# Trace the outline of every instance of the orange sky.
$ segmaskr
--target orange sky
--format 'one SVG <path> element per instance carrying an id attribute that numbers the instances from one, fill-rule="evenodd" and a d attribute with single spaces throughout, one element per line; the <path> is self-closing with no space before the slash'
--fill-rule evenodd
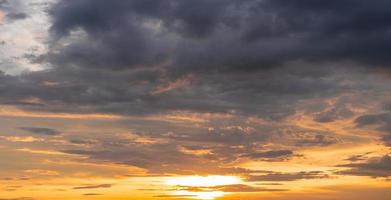
<path id="1" fill-rule="evenodd" d="M 354 170 L 354 166 L 348 166 L 352 161 L 345 160 L 351 157 L 360 155 L 363 160 L 354 162 L 363 163 L 383 157 L 388 151 L 386 147 L 377 141 L 376 136 L 367 131 L 358 129 L 352 124 L 351 119 L 339 120 L 326 126 L 315 122 L 308 116 L 301 114 L 286 120 L 281 131 L 292 130 L 292 127 L 302 127 L 304 132 L 311 129 L 333 131 L 332 135 L 338 142 L 321 146 L 308 145 L 295 147 L 293 155 L 273 155 L 272 149 L 285 149 L 291 146 L 290 134 L 284 135 L 285 141 L 278 142 L 281 136 L 275 135 L 268 139 L 263 148 L 271 151 L 260 150 L 259 160 L 241 157 L 231 161 L 222 161 L 221 164 L 205 160 L 205 156 L 216 154 L 212 147 L 199 151 L 188 146 L 195 143 L 187 140 L 175 145 L 181 159 L 186 159 L 185 163 L 177 164 L 168 157 L 155 163 L 163 162 L 173 169 L 164 168 L 160 171 L 153 166 L 132 166 L 132 164 L 118 163 L 133 157 L 132 153 L 121 150 L 128 143 L 135 143 L 142 146 L 143 152 L 157 145 L 163 145 L 173 139 L 161 136 L 157 137 L 147 134 L 138 134 L 132 126 L 139 127 L 141 122 L 153 128 L 156 124 L 176 130 L 212 130 L 209 126 L 214 119 L 224 120 L 226 124 L 236 120 L 237 116 L 225 116 L 190 113 L 180 113 L 161 116 L 112 118 L 95 114 L 82 115 L 46 114 L 40 113 L 38 118 L 34 112 L 19 112 L 15 109 L 3 107 L 0 143 L 1 174 L 0 187 L 4 196 L 11 199 L 23 197 L 46 199 L 184 199 L 290 199 L 299 197 L 305 199 L 330 199 L 334 198 L 355 199 L 362 196 L 372 197 L 377 195 L 377 199 L 386 199 L 390 194 L 390 183 L 386 176 L 382 175 L 382 171 L 375 169 L 373 176 L 378 173 L 380 177 L 365 176 L 365 169 L 356 168 L 363 171 L 363 177 L 359 172 L 350 174 L 349 169 Z M 276 126 L 262 120 L 251 119 L 252 122 L 247 122 L 244 134 L 255 134 L 252 127 Z M 102 158 L 89 155 L 89 151 L 102 151 L 105 145 L 111 145 L 110 156 Z M 159 153 L 139 152 L 149 159 L 159 159 Z M 50 130 L 61 132 L 50 135 L 49 131 L 30 129 L 26 127 L 50 127 Z M 68 149 L 92 149 L 85 152 L 72 152 Z M 227 125 L 227 130 L 235 128 Z M 179 169 L 187 169 L 192 170 L 187 172 Z M 106 144 L 98 144 L 102 142 L 110 142 Z M 198 162 L 204 163 L 200 167 Z M 120 146 L 118 150 L 113 147 Z"/>

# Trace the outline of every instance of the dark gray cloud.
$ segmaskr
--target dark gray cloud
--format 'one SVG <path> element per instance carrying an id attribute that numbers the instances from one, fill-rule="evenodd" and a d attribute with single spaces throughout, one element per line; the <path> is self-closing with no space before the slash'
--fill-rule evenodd
<path id="1" fill-rule="evenodd" d="M 390 20 L 391 16 L 386 8 L 390 6 L 390 2 L 386 0 L 364 1 L 345 0 L 339 1 L 304 1 L 296 0 L 289 2 L 269 0 L 264 1 L 252 0 L 183 1 L 173 0 L 152 2 L 139 0 L 125 1 L 82 0 L 77 2 L 71 1 L 61 1 L 53 7 L 51 12 L 53 19 L 52 31 L 56 39 L 67 37 L 75 30 L 80 29 L 86 32 L 86 38 L 61 48 L 58 54 L 52 55 L 51 59 L 58 63 L 76 64 L 85 67 L 98 67 L 118 69 L 158 65 L 170 61 L 178 71 L 235 69 L 240 71 L 273 67 L 288 61 L 297 60 L 325 61 L 352 60 L 361 63 L 367 63 L 386 66 L 390 61 L 386 53 L 391 48 L 388 30 L 391 25 Z"/>
<path id="2" fill-rule="evenodd" d="M 353 116 L 354 113 L 345 105 L 344 104 L 340 105 L 334 105 L 334 107 L 328 109 L 328 110 L 321 112 L 316 115 L 314 119 L 315 121 L 323 123 L 332 122 L 336 120 L 343 119 Z"/>
<path id="3" fill-rule="evenodd" d="M 307 138 L 299 139 L 298 140 L 296 143 L 297 146 L 326 146 L 331 145 L 337 143 L 336 137 L 335 139 L 334 137 L 327 135 L 317 134 L 315 135 Z"/>
<path id="4" fill-rule="evenodd" d="M 351 169 L 349 169 L 340 171 L 339 174 L 349 175 L 360 176 L 382 177 L 390 177 L 391 175 L 391 157 L 388 155 L 384 155 L 386 156 L 380 157 L 372 158 L 365 162 L 359 163 L 354 163 L 342 165 L 338 165 L 341 167 L 347 167 Z"/>
<path id="5" fill-rule="evenodd" d="M 373 125 L 380 125 L 389 124 L 387 123 L 391 121 L 391 115 L 388 113 L 382 113 L 378 114 L 375 114 L 365 115 L 358 117 L 355 121 L 358 127 L 361 127 Z M 388 130 L 391 131 L 391 129 L 386 129 L 388 128 L 386 127 L 383 128 L 387 128 L 384 130 Z"/>
<path id="6" fill-rule="evenodd" d="M 387 112 L 375 114 L 363 115 L 359 117 L 355 120 L 357 127 L 361 127 L 359 128 L 366 127 L 375 126 L 375 129 L 381 132 L 381 138 L 385 145 L 390 146 L 391 146 L 391 113 L 387 111 Z"/>
<path id="7" fill-rule="evenodd" d="M 203 112 L 231 113 L 261 116 L 268 119 L 277 120 L 295 113 L 295 104 L 308 98 L 330 96 L 353 89 L 348 85 L 341 85 L 346 78 L 336 76 L 347 72 L 341 69 L 346 64 L 334 65 L 343 60 L 349 60 L 361 66 L 367 63 L 386 63 L 388 57 L 365 49 L 375 49 L 383 52 L 388 46 L 387 42 L 378 42 L 389 33 L 382 31 L 389 26 L 386 20 L 373 26 L 374 15 L 388 17 L 383 8 L 389 3 L 385 1 L 375 1 L 370 4 L 348 0 L 330 3 L 319 2 L 320 7 L 311 2 L 304 3 L 296 1 L 286 4 L 279 1 L 258 1 L 254 0 L 238 1 L 180 1 L 176 0 L 160 1 L 101 1 L 82 0 L 78 1 L 60 1 L 52 6 L 50 13 L 52 21 L 49 53 L 33 60 L 50 65 L 52 69 L 15 76 L 0 74 L 1 91 L 0 103 L 17 105 L 25 109 L 58 112 L 94 113 L 98 112 L 131 115 L 162 113 L 181 110 Z M 339 107 L 321 113 L 315 118 L 321 122 L 328 122 L 351 115 L 347 108 Z M 365 25 L 358 23 L 361 16 Z M 27 101 L 35 97 L 40 101 Z M 337 18 L 345 19 L 343 25 Z M 155 91 L 166 86 L 161 92 Z"/>
<path id="8" fill-rule="evenodd" d="M 4 104 L 14 104 L 26 109 L 43 111 L 87 113 L 94 113 L 98 112 L 131 115 L 172 112 L 180 110 L 200 112 L 234 113 L 248 115 L 256 115 L 271 119 L 280 119 L 295 113 L 294 105 L 299 101 L 317 96 L 329 96 L 342 91 L 351 89 L 345 86 L 339 87 L 340 78 L 331 76 L 327 69 L 314 77 L 309 73 L 311 65 L 302 65 L 271 70 L 267 73 L 260 72 L 249 74 L 244 73 L 232 74 L 200 74 L 194 75 L 193 81 L 182 85 L 174 86 L 171 90 L 155 95 L 155 90 L 163 85 L 174 84 L 178 79 L 173 80 L 157 70 L 151 69 L 141 69 L 119 72 L 114 71 L 65 68 L 40 72 L 35 72 L 19 77 L 1 75 L 0 80 L 3 84 L 0 90 L 3 95 L 0 100 Z M 296 67 L 303 69 L 303 73 L 294 72 Z M 33 97 L 40 101 L 27 101 Z M 326 79 L 318 79 L 323 76 Z"/>
<path id="9" fill-rule="evenodd" d="M 54 129 L 41 127 L 20 127 L 20 129 L 27 131 L 34 134 L 42 135 L 53 136 L 59 135 L 62 133 Z"/>

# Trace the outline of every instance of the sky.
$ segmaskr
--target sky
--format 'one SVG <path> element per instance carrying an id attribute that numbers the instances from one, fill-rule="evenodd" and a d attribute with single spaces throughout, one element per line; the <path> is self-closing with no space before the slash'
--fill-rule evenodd
<path id="1" fill-rule="evenodd" d="M 386 200 L 391 199 L 391 66 L 391 0 L 109 0 L 0 0 L 0 200 L 157 200 L 161 199 L 176 200 L 298 200 L 365 200 L 369 199 Z"/>

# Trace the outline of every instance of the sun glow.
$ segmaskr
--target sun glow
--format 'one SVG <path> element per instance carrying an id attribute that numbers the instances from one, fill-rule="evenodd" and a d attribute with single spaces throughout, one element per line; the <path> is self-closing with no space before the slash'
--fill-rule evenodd
<path id="1" fill-rule="evenodd" d="M 188 197 L 188 198 L 204 200 L 212 200 L 218 197 L 223 197 L 226 193 L 221 191 L 216 190 L 212 187 L 219 186 L 230 185 L 235 184 L 239 184 L 243 181 L 239 178 L 234 176 L 186 176 L 180 177 L 171 178 L 166 181 L 166 185 L 175 186 L 180 186 L 178 190 L 174 191 L 172 195 L 175 196 Z M 197 187 L 201 188 L 200 191 L 192 191 Z"/>

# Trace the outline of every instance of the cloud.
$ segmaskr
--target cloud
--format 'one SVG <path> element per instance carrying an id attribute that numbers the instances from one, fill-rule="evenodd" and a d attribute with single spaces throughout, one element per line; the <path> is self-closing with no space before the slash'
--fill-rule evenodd
<path id="1" fill-rule="evenodd" d="M 325 79 L 321 80 L 302 74 L 292 74 L 291 70 L 297 67 L 291 66 L 283 69 L 277 69 L 265 74 L 261 72 L 250 74 L 225 74 L 217 73 L 192 75 L 194 80 L 191 84 L 159 94 L 152 94 L 158 86 L 167 82 L 171 82 L 169 77 L 155 70 L 143 69 L 132 70 L 125 72 L 78 70 L 70 68 L 64 68 L 59 71 L 36 72 L 25 76 L 22 82 L 15 78 L 5 76 L 4 81 L 12 90 L 7 90 L 0 101 L 6 103 L 19 102 L 19 106 L 25 109 L 56 112 L 87 113 L 105 113 L 127 115 L 144 115 L 182 111 L 217 113 L 233 113 L 248 115 L 255 115 L 274 120 L 281 119 L 294 113 L 294 106 L 298 101 L 316 96 L 329 96 L 349 89 L 339 86 L 339 80 L 330 75 L 324 74 Z M 42 85 L 42 82 L 49 80 L 59 82 L 57 86 L 50 86 Z M 26 104 L 26 98 L 36 97 L 38 104 Z M 306 71 L 311 67 L 307 65 L 299 67 Z M 103 78 L 106 82 L 100 82 Z"/>
<path id="2" fill-rule="evenodd" d="M 260 140 L 255 135 L 253 139 L 240 140 L 236 141 L 230 138 L 218 140 L 213 139 L 213 135 L 210 139 L 202 134 L 202 130 L 197 129 L 182 133 L 166 133 L 162 130 L 164 126 L 159 126 L 159 130 L 149 133 L 139 133 L 135 134 L 130 138 L 108 138 L 97 140 L 93 143 L 80 143 L 88 145 L 78 145 L 76 149 L 74 145 L 69 146 L 60 152 L 69 154 L 79 155 L 85 159 L 92 161 L 111 162 L 134 166 L 144 169 L 150 173 L 159 174 L 173 173 L 178 174 L 200 174 L 204 175 L 211 174 L 242 174 L 252 172 L 251 170 L 233 166 L 227 167 L 226 165 L 239 159 L 244 160 L 252 159 L 247 157 L 240 156 L 254 151 L 257 147 L 266 141 Z M 143 138 L 156 142 L 139 142 Z M 240 145 L 244 148 L 235 148 Z M 150 127 L 154 124 L 149 123 Z M 189 136 L 184 139 L 185 136 Z"/>
<path id="3" fill-rule="evenodd" d="M 233 0 L 202 1 L 196 0 L 183 1 L 173 0 L 152 2 L 143 0 L 122 1 L 84 0 L 73 2 L 63 0 L 55 3 L 50 9 L 51 33 L 48 52 L 33 58 L 32 62 L 48 65 L 49 69 L 13 76 L 0 74 L 1 91 L 0 103 L 13 105 L 30 110 L 73 113 L 105 113 L 125 115 L 143 115 L 181 111 L 228 113 L 259 116 L 273 120 L 279 120 L 296 113 L 295 105 L 305 99 L 326 97 L 354 89 L 347 86 L 339 74 L 347 73 L 342 70 L 354 66 L 372 65 L 377 66 L 388 62 L 388 55 L 382 55 L 390 46 L 386 39 L 389 25 L 388 14 L 384 9 L 390 2 L 381 0 L 369 3 L 346 0 L 318 5 L 308 2 L 293 1 L 287 5 L 281 1 Z M 341 109 L 331 110 L 316 117 L 318 121 L 328 121 L 345 116 L 348 112 Z"/>
<path id="4" fill-rule="evenodd" d="M 294 181 L 304 179 L 318 179 L 329 178 L 329 175 L 321 171 L 311 171 L 305 172 L 307 171 L 301 171 L 303 172 L 291 173 L 283 173 L 271 172 L 266 174 L 260 175 L 251 175 L 247 177 L 247 181 L 257 182 L 260 181 Z"/>
<path id="5" fill-rule="evenodd" d="M 347 158 L 346 160 L 353 162 L 362 161 L 363 161 L 367 159 L 367 155 L 368 155 L 373 152 L 368 152 L 364 154 L 353 155 Z"/>
<path id="6" fill-rule="evenodd" d="M 389 113 L 381 113 L 379 114 L 373 114 L 365 115 L 358 117 L 355 121 L 358 127 L 361 127 L 373 125 L 381 125 L 390 121 L 391 121 L 391 117 Z"/>
<path id="7" fill-rule="evenodd" d="M 249 175 L 249 181 L 291 181 L 303 179 L 328 178 L 325 172 L 309 172 L 287 173 L 270 172 L 262 174 L 232 165 L 256 160 L 271 161 L 285 161 L 295 155 L 296 149 L 328 146 L 338 142 L 337 133 L 325 128 L 333 122 L 349 119 L 362 108 L 355 109 L 349 102 L 333 102 L 340 95 L 360 95 L 388 91 L 387 82 L 377 76 L 368 78 L 368 69 L 388 68 L 391 60 L 387 53 L 391 49 L 390 38 L 391 17 L 387 8 L 391 5 L 389 1 L 383 0 L 357 2 L 353 0 L 327 1 L 293 0 L 289 2 L 278 0 L 189 0 L 185 1 L 175 0 L 154 1 L 148 0 L 82 0 L 74 1 L 58 0 L 50 8 L 50 36 L 44 39 L 48 45 L 47 51 L 28 57 L 33 64 L 47 66 L 46 70 L 30 71 L 14 75 L 0 72 L 0 105 L 12 106 L 30 113 L 60 113 L 84 119 L 94 116 L 121 116 L 112 121 L 133 130 L 129 137 L 119 138 L 115 135 L 108 138 L 66 138 L 66 142 L 49 153 L 78 155 L 87 161 L 107 162 L 135 166 L 156 174 L 232 174 Z M 356 119 L 357 129 L 375 126 L 384 132 L 382 139 L 389 146 L 391 136 L 386 134 L 390 120 L 386 108 L 382 113 L 363 116 Z M 200 115 L 201 122 L 163 122 L 162 117 L 178 113 Z M 61 131 L 43 127 L 19 127 L 26 132 L 48 136 L 62 135 Z M 315 111 L 302 113 L 298 106 L 311 101 L 331 101 Z M 314 121 L 310 128 L 304 128 L 307 115 Z M 13 18 L 24 18 L 21 11 L 14 11 Z M 0 7 L 4 8 L 6 0 L 0 1 Z M 127 122 L 129 116 L 139 119 Z M 236 186 L 244 190 L 256 189 Z M 323 123 L 324 127 L 311 127 Z M 296 117 L 304 120 L 299 122 L 295 121 Z M 223 119 L 214 116 L 229 116 Z M 252 119 L 260 120 L 254 123 Z"/>
<path id="8" fill-rule="evenodd" d="M 191 192 L 203 192 L 212 191 L 231 192 L 235 193 L 236 192 L 241 192 L 245 193 L 252 192 L 264 192 L 287 191 L 283 189 L 274 189 L 259 187 L 255 187 L 243 184 L 233 184 L 231 185 L 214 186 L 210 187 L 193 187 L 183 186 L 176 188 L 179 190 L 185 190 Z"/>
<path id="9" fill-rule="evenodd" d="M 21 10 L 20 5 L 20 3 L 16 1 L 14 2 L 5 0 L 1 0 L 0 3 L 0 11 L 4 11 L 5 13 L 5 17 L 8 22 L 14 22 L 14 21 L 26 19 L 29 16 L 25 13 L 20 11 Z"/>
<path id="10" fill-rule="evenodd" d="M 97 185 L 93 185 L 81 186 L 72 188 L 75 190 L 88 189 L 95 189 L 104 188 L 108 188 L 112 187 L 112 184 L 101 184 Z"/>
<path id="11" fill-rule="evenodd" d="M 104 194 L 96 193 L 87 193 L 82 195 L 87 196 L 97 196 L 102 195 Z"/>
<path id="12" fill-rule="evenodd" d="M 121 148 L 106 147 L 106 150 L 97 151 L 81 150 L 65 150 L 64 153 L 87 156 L 91 160 L 105 161 L 112 162 L 134 166 L 145 169 L 150 173 L 159 174 L 173 173 L 178 174 L 217 174 L 240 173 L 246 172 L 247 170 L 242 168 L 228 167 L 224 167 L 222 163 L 218 164 L 212 159 L 204 158 L 193 155 L 186 154 L 180 151 L 175 143 L 170 143 L 166 144 L 140 145 L 130 144 L 125 147 Z M 194 163 L 198 163 L 198 165 L 194 165 Z M 155 155 L 161 155 L 158 157 Z"/>
<path id="13" fill-rule="evenodd" d="M 343 28 L 327 13 L 333 13 L 337 16 L 348 16 L 346 20 L 356 22 L 358 17 L 370 13 L 377 13 L 382 16 L 387 14 L 382 8 L 389 3 L 385 1 L 377 1 L 369 6 L 364 3 L 354 3 L 348 0 L 338 3 L 330 3 L 321 8 L 309 2 L 307 7 L 295 0 L 287 6 L 279 1 L 204 1 L 182 1 L 174 0 L 153 2 L 136 0 L 124 2 L 116 0 L 112 1 L 101 1 L 82 0 L 77 2 L 59 1 L 51 8 L 50 15 L 52 19 L 50 44 L 48 52 L 31 61 L 50 66 L 48 70 L 27 73 L 18 76 L 0 75 L 0 83 L 8 86 L 0 90 L 3 94 L 0 103 L 16 105 L 25 109 L 56 112 L 79 113 L 112 113 L 124 115 L 144 115 L 177 111 L 186 111 L 224 113 L 232 113 L 261 116 L 273 120 L 279 120 L 295 113 L 295 105 L 303 100 L 315 97 L 326 97 L 350 90 L 338 75 L 344 73 L 342 69 L 374 61 L 383 62 L 380 54 L 360 52 L 370 46 L 387 48 L 387 43 L 377 43 L 379 36 L 374 40 L 370 34 L 361 34 L 363 30 L 350 27 Z M 383 27 L 389 23 L 383 22 L 379 31 L 370 25 L 373 34 L 384 35 Z M 321 121 L 336 115 L 332 110 L 317 118 Z M 362 48 L 349 48 L 355 45 L 362 45 Z M 360 63 L 347 64 L 341 60 Z M 358 10 L 345 9 L 352 6 Z M 314 24 L 325 28 L 308 26 Z M 33 97 L 36 101 L 25 101 Z M 286 13 L 300 13 L 292 16 Z M 338 117 L 343 111 L 337 111 Z M 352 15 L 344 15 L 350 11 Z M 326 30 L 332 34 L 327 36 Z"/>
<path id="14" fill-rule="evenodd" d="M 11 21 L 22 20 L 28 17 L 26 13 L 16 13 L 10 12 L 12 13 L 7 13 L 6 18 Z"/>
<path id="15" fill-rule="evenodd" d="M 330 108 L 327 110 L 317 114 L 314 119 L 316 121 L 322 123 L 326 123 L 335 121 L 341 119 L 345 119 L 349 117 L 353 116 L 353 112 L 345 105 L 343 104 L 341 105 L 334 105 L 334 107 Z"/>
<path id="16" fill-rule="evenodd" d="M 58 62 L 73 63 L 87 67 L 108 67 L 118 69 L 157 65 L 170 61 L 177 66 L 186 66 L 186 69 L 200 70 L 233 69 L 238 71 L 275 67 L 282 63 L 294 60 L 309 60 L 322 61 L 351 60 L 361 63 L 367 63 L 386 66 L 390 61 L 385 52 L 390 49 L 389 34 L 386 30 L 391 26 L 389 13 L 386 7 L 390 6 L 390 2 L 384 0 L 357 2 L 353 0 L 346 0 L 335 2 L 317 2 L 293 0 L 288 5 L 283 1 L 268 0 L 264 1 L 251 0 L 247 1 L 224 0 L 212 1 L 182 1 L 174 0 L 153 2 L 137 0 L 122 2 L 117 0 L 108 2 L 102 1 L 83 0 L 79 2 L 60 1 L 52 9 L 51 13 L 53 20 L 52 31 L 56 38 L 66 38 L 79 28 L 86 33 L 85 39 L 72 43 L 60 50 L 60 53 L 52 58 Z M 90 16 L 87 20 L 84 15 Z"/>
<path id="17" fill-rule="evenodd" d="M 271 150 L 273 151 L 256 152 L 243 155 L 244 157 L 248 157 L 252 159 L 285 159 L 288 157 L 293 156 L 293 151 L 289 150 Z"/>
<path id="18" fill-rule="evenodd" d="M 388 146 L 391 146 L 391 113 L 387 111 L 387 112 L 382 113 L 374 114 L 363 115 L 355 119 L 356 126 L 360 128 L 371 127 L 375 126 L 375 130 L 379 131 L 382 135 L 381 138 L 384 144 Z"/>
<path id="19" fill-rule="evenodd" d="M 0 0 L 0 7 L 1 9 L 5 9 L 5 8 L 9 7 L 9 1 L 7 0 Z"/>
<path id="20" fill-rule="evenodd" d="M 312 137 L 307 138 L 303 139 L 298 139 L 298 141 L 296 143 L 297 146 L 326 146 L 331 145 L 337 143 L 337 141 L 333 136 L 318 134 L 317 134 Z"/>
<path id="21" fill-rule="evenodd" d="M 49 128 L 37 127 L 20 127 L 20 129 L 27 131 L 31 133 L 40 135 L 53 136 L 59 135 L 62 134 L 58 131 L 54 129 Z"/>
<path id="22" fill-rule="evenodd" d="M 357 163 L 352 163 L 343 165 L 339 165 L 339 167 L 347 167 L 351 169 L 343 170 L 338 172 L 339 174 L 348 175 L 361 176 L 382 177 L 387 177 L 391 176 L 391 157 L 388 155 L 384 155 L 386 156 L 372 158 L 366 161 L 367 162 Z"/>
<path id="23" fill-rule="evenodd" d="M 182 134 L 180 133 L 166 136 L 166 137 L 174 140 L 183 141 L 189 141 L 209 143 L 226 144 L 238 145 L 242 144 L 243 145 L 255 142 L 256 141 L 260 142 L 264 141 L 269 137 L 265 134 L 261 133 L 250 127 L 244 128 L 240 126 L 234 127 L 236 126 L 228 126 L 230 127 L 215 128 L 208 130 L 201 130 L 204 131 L 195 135 L 185 134 L 187 133 Z"/>
<path id="24" fill-rule="evenodd" d="M 386 135 L 382 136 L 382 139 L 385 144 L 385 145 L 390 146 L 391 146 L 391 134 Z"/>

